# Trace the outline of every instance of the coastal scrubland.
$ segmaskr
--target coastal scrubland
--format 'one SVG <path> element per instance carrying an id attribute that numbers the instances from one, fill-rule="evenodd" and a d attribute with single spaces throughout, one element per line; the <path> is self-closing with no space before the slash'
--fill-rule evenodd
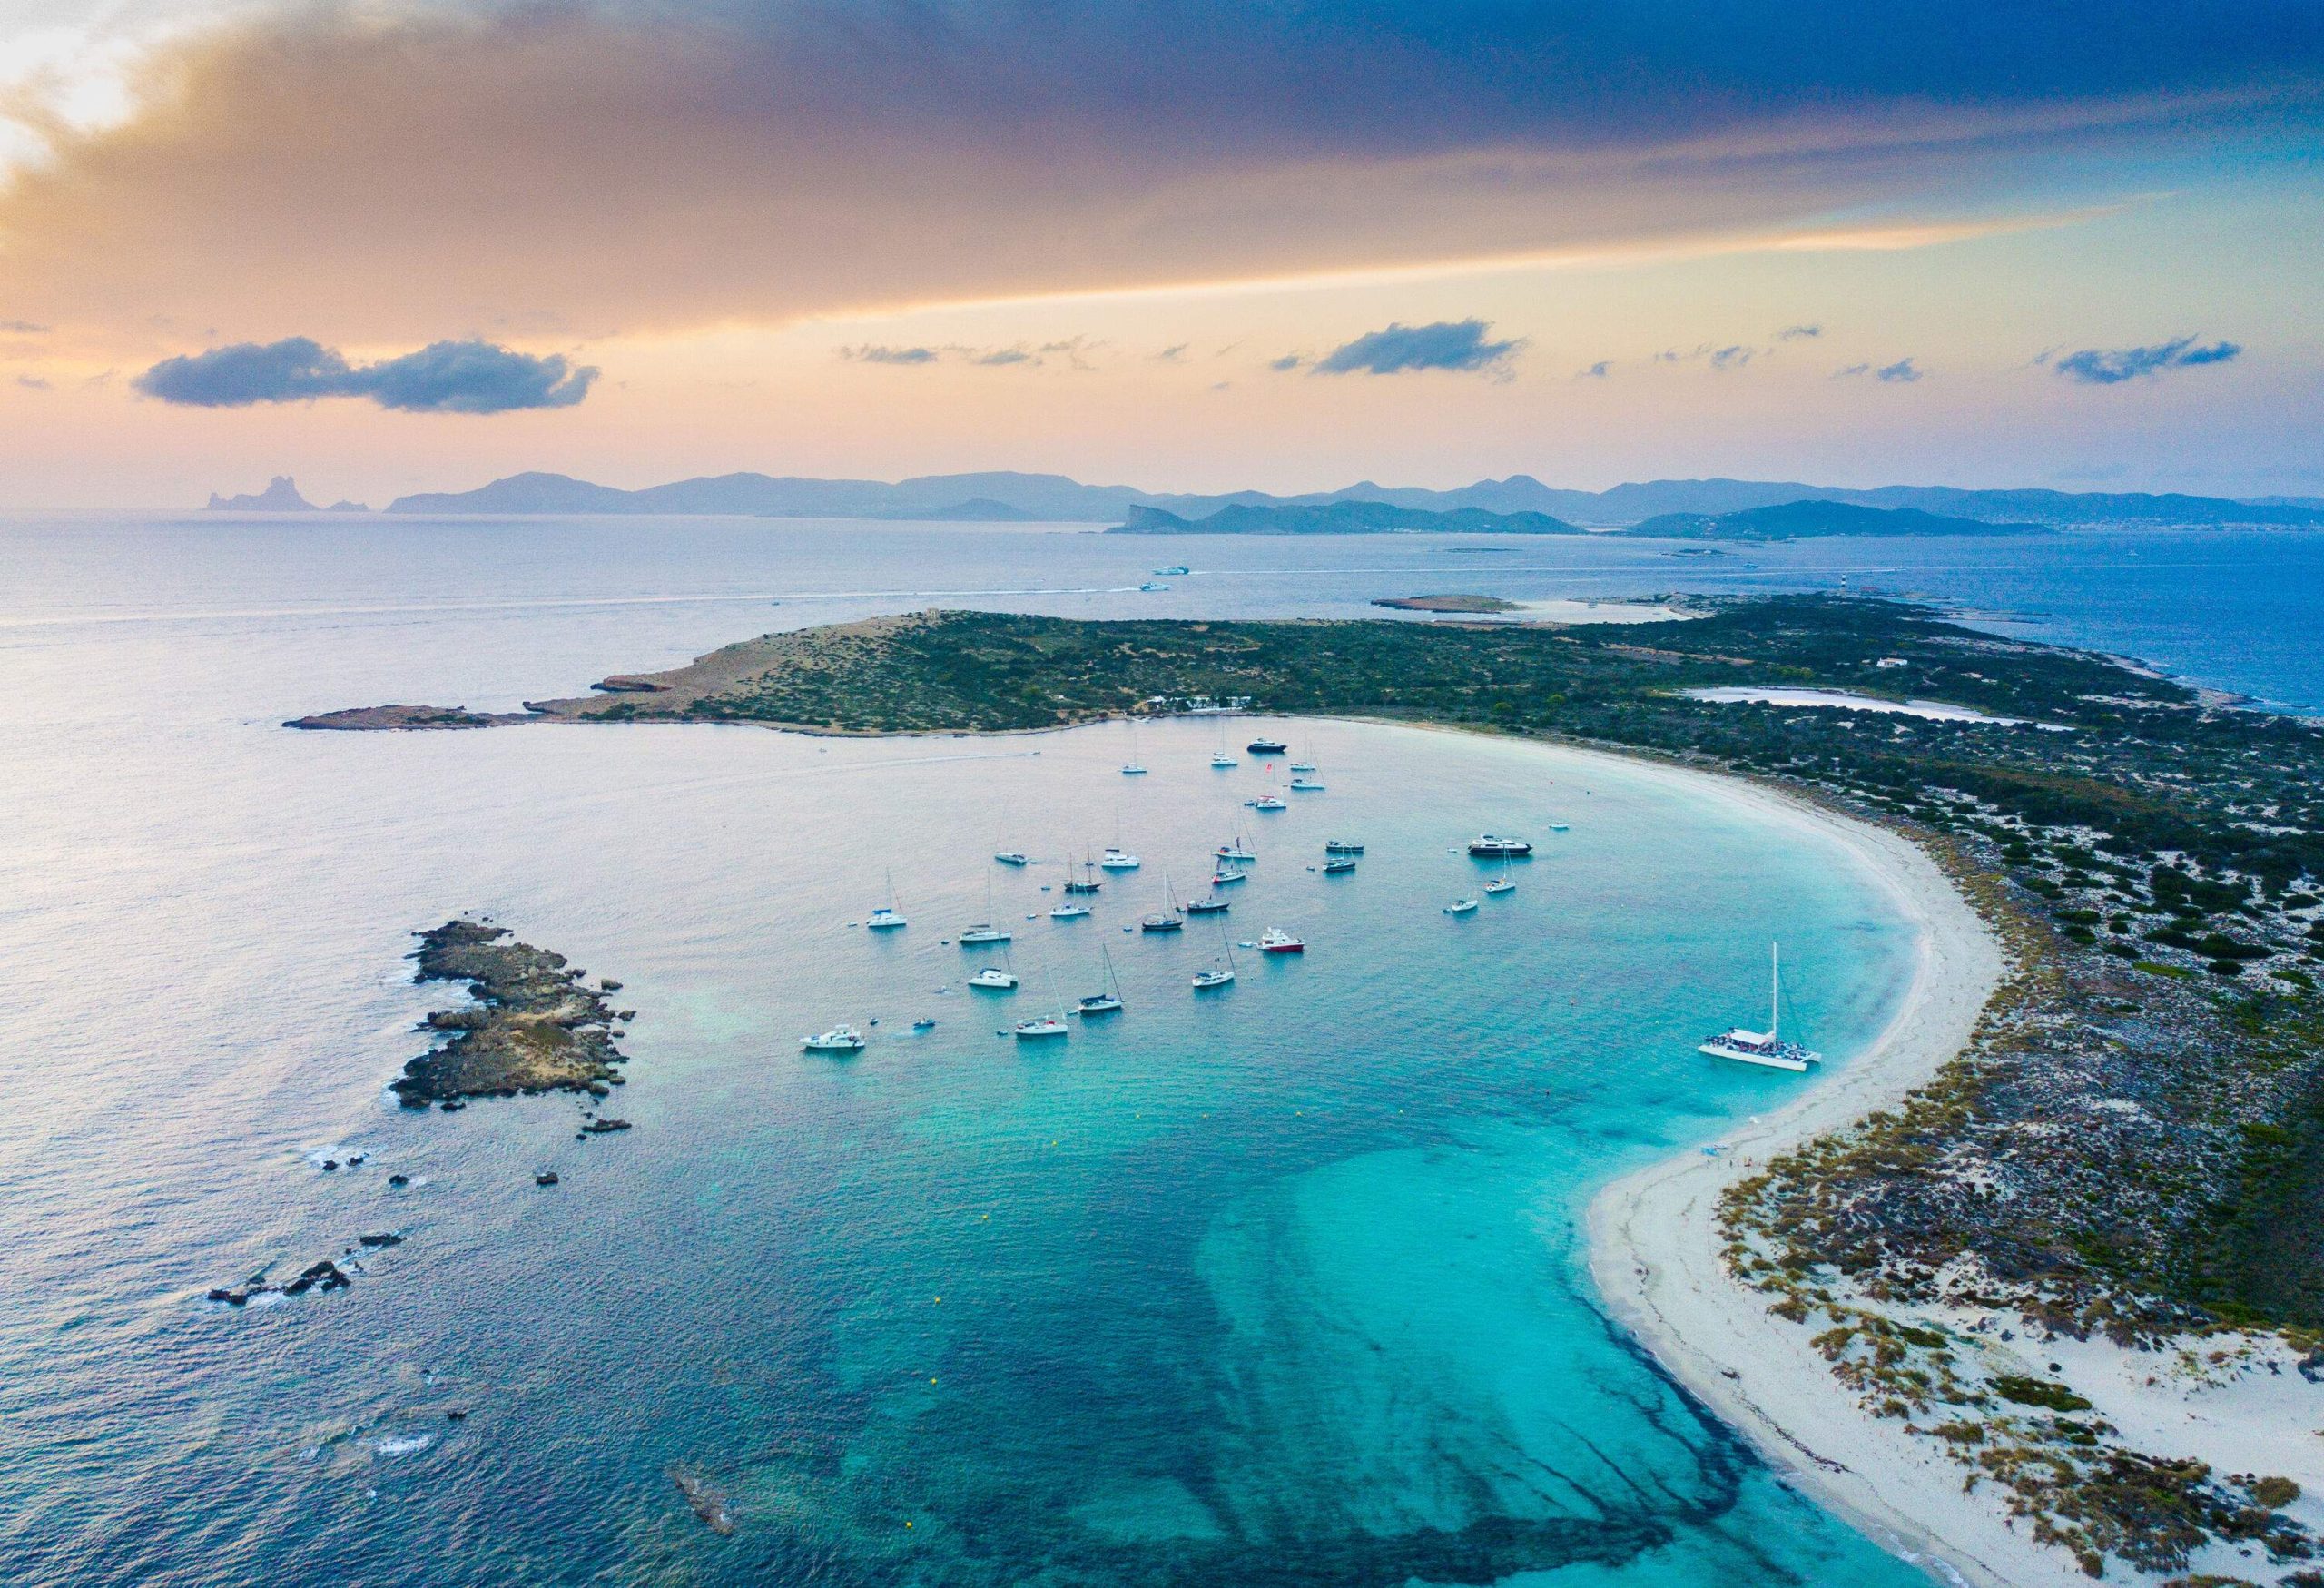
<path id="1" fill-rule="evenodd" d="M 756 723 L 842 734 L 1021 731 L 1181 709 L 1189 699 L 1249 696 L 1252 710 L 1436 723 L 1610 747 L 1744 774 L 1904 831 L 1935 853 L 2008 944 L 2014 969 L 1968 1048 L 1904 1103 L 1779 1159 L 1732 1189 L 1721 1206 L 1730 1271 L 1806 1329 L 1872 1414 L 1905 1420 L 2095 1575 L 2112 1560 L 2167 1573 L 2214 1539 L 2295 1563 L 2315 1545 L 2285 1514 L 2298 1485 L 2134 1447 L 2048 1382 L 2005 1383 L 1970 1370 L 1961 1330 L 2004 1327 L 2180 1353 L 2214 1338 L 2221 1362 L 2260 1330 L 2293 1342 L 2306 1371 L 2324 1371 L 2324 728 L 2240 706 L 2111 656 L 1993 636 L 1908 605 L 1819 597 L 1702 602 L 1695 623 L 1576 627 L 1407 621 L 1091 622 L 939 611 L 760 637 L 666 674 L 611 679 L 598 695 L 533 705 L 540 719 Z M 1798 686 L 1957 704 L 2011 721 L 1950 721 L 1787 705 L 1690 700 L 1684 690 L 1719 686 Z"/>

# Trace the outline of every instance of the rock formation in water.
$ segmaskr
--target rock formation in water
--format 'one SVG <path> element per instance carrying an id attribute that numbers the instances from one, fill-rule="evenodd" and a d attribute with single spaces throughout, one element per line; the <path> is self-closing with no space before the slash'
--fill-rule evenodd
<path id="1" fill-rule="evenodd" d="M 588 988 L 562 955 L 515 940 L 506 928 L 456 918 L 421 935 L 417 981 L 465 981 L 477 1001 L 466 1007 L 432 1012 L 424 1028 L 449 1035 L 443 1046 L 409 1062 L 392 1088 L 406 1107 L 419 1108 L 472 1098 L 565 1090 L 602 1098 L 625 1080 L 615 1067 L 626 1060 L 611 1040 L 616 1013 L 599 991 Z"/>

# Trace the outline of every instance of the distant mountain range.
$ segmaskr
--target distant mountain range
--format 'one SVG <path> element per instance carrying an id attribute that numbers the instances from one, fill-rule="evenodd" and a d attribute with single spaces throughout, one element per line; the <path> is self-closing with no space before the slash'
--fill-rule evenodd
<path id="1" fill-rule="evenodd" d="M 1619 532 L 1622 535 L 1647 538 L 1772 541 L 1796 538 L 1855 536 L 1991 536 L 2049 533 L 2053 525 L 2000 522 L 1937 515 L 1914 508 L 1881 508 L 1830 500 L 1807 499 L 1716 515 L 1679 513 L 1657 515 Z"/>
<path id="2" fill-rule="evenodd" d="M 1572 524 L 1535 512 L 1498 513 L 1473 507 L 1433 511 L 1378 501 L 1350 500 L 1314 505 L 1231 505 L 1194 521 L 1157 508 L 1134 505 L 1126 510 L 1125 521 L 1108 534 L 1233 534 L 1468 533 L 1574 535 L 1589 533 Z"/>
<path id="3" fill-rule="evenodd" d="M 696 514 L 731 516 L 1125 523 L 1132 508 L 1155 508 L 1199 524 L 1231 508 L 1312 508 L 1359 501 L 1439 514 L 1472 509 L 1490 515 L 1534 515 L 1588 528 L 1630 527 L 1662 515 L 1687 514 L 1713 518 L 1805 501 L 1835 502 L 1872 508 L 1905 509 L 1971 521 L 2066 528 L 2113 525 L 2324 527 L 2324 502 L 2281 498 L 2253 501 L 2192 496 L 1892 486 L 1861 490 L 1802 483 L 1727 479 L 1663 480 L 1621 485 L 1601 493 L 1555 488 L 1522 474 L 1449 490 L 1384 487 L 1366 481 L 1333 492 L 1285 496 L 1253 491 L 1210 495 L 1148 492 L 1124 486 L 1090 486 L 1057 475 L 993 472 L 920 477 L 895 482 L 728 474 L 627 491 L 548 473 L 519 473 L 472 491 L 406 496 L 387 509 L 408 514 Z"/>

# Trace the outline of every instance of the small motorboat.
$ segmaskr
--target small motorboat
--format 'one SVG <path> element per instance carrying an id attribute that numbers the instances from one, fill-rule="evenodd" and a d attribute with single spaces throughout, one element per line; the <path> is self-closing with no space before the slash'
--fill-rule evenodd
<path id="1" fill-rule="evenodd" d="M 937 1022 L 932 1017 L 921 1017 L 913 1021 L 911 1029 L 915 1032 L 922 1032 L 934 1029 Z"/>
<path id="2" fill-rule="evenodd" d="M 1329 838 L 1324 844 L 1324 853 L 1328 855 L 1359 856 L 1364 853 L 1365 846 L 1360 842 L 1344 841 Z"/>
<path id="3" fill-rule="evenodd" d="M 1144 765 L 1134 761 L 1123 765 L 1120 770 L 1123 775 L 1143 775 L 1147 774 L 1148 769 Z"/>
<path id="4" fill-rule="evenodd" d="M 1278 954 L 1304 954 L 1304 941 L 1283 929 L 1271 927 L 1262 933 L 1257 945 L 1261 953 Z"/>
<path id="5" fill-rule="evenodd" d="M 852 1026 L 842 1024 L 819 1035 L 804 1037 L 801 1040 L 803 1050 L 811 1052 L 859 1052 L 866 1047 L 866 1039 Z"/>
<path id="6" fill-rule="evenodd" d="M 1068 902 L 1059 904 L 1049 912 L 1050 918 L 1057 920 L 1073 920 L 1088 917 L 1092 913 L 1089 906 Z"/>
<path id="7" fill-rule="evenodd" d="M 1530 856 L 1533 847 L 1526 839 L 1485 833 L 1468 843 L 1467 853 L 1472 857 L 1505 859 Z"/>
<path id="8" fill-rule="evenodd" d="M 1098 863 L 1099 869 L 1108 871 L 1128 871 L 1139 869 L 1141 863 L 1138 856 L 1117 846 L 1108 846 Z"/>
<path id="9" fill-rule="evenodd" d="M 1190 568 L 1185 566 L 1172 566 L 1152 569 L 1153 574 L 1163 577 L 1184 577 L 1190 575 Z"/>
<path id="10" fill-rule="evenodd" d="M 1561 822 L 1553 822 L 1549 824 L 1551 831 L 1560 833 L 1570 832 L 1570 824 Z"/>
<path id="11" fill-rule="evenodd" d="M 972 988 L 990 991 L 1014 991 L 1019 984 L 1019 979 L 1013 972 L 1000 967 L 989 966 L 980 970 L 968 979 L 968 985 Z"/>
<path id="12" fill-rule="evenodd" d="M 989 922 L 979 922 L 970 925 L 960 933 L 957 941 L 964 946 L 1010 942 L 1012 934 L 1005 929 Z"/>
<path id="13" fill-rule="evenodd" d="M 1288 809 L 1287 802 L 1271 792 L 1245 802 L 1249 808 L 1256 812 L 1272 813 L 1280 812 Z"/>
<path id="14" fill-rule="evenodd" d="M 1357 871 L 1357 862 L 1354 857 L 1347 855 L 1333 855 L 1326 858 L 1322 867 L 1323 873 L 1326 875 L 1348 874 Z"/>
<path id="15" fill-rule="evenodd" d="M 1480 901 L 1473 896 L 1458 900 L 1443 908 L 1443 914 L 1458 916 L 1473 912 L 1480 908 Z"/>
<path id="16" fill-rule="evenodd" d="M 997 863 L 1016 867 L 1022 867 L 1029 864 L 1029 857 L 1020 852 L 997 852 L 993 858 Z"/>
<path id="17" fill-rule="evenodd" d="M 1292 792 L 1324 792 L 1326 785 L 1312 777 L 1295 774 L 1290 780 L 1288 786 Z"/>
<path id="18" fill-rule="evenodd" d="M 1273 755 L 1285 754 L 1289 746 L 1284 742 L 1261 736 L 1256 738 L 1246 745 L 1246 752 L 1258 755 Z"/>
<path id="19" fill-rule="evenodd" d="M 1188 915 L 1196 915 L 1224 913 L 1231 908 L 1230 902 L 1226 900 L 1212 895 L 1189 901 L 1185 907 L 1185 912 Z"/>
<path id="20" fill-rule="evenodd" d="M 1171 587 L 1167 585 L 1149 580 L 1142 583 L 1137 588 L 1142 593 L 1150 593 L 1167 591 Z"/>

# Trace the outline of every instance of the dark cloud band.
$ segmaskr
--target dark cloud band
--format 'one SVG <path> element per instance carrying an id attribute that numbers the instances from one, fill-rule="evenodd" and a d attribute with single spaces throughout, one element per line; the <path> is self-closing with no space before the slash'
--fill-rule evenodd
<path id="1" fill-rule="evenodd" d="M 439 341 L 409 354 L 364 366 L 353 366 L 339 352 L 302 336 L 268 343 L 241 343 L 162 360 L 146 370 L 134 383 L 142 393 L 172 404 L 204 407 L 235 407 L 337 398 L 365 398 L 388 409 L 409 412 L 480 414 L 576 406 L 585 399 L 598 372 L 594 367 L 572 367 L 561 355 L 532 356 L 477 340 Z"/>
<path id="2" fill-rule="evenodd" d="M 1356 338 L 1319 360 L 1312 368 L 1318 374 L 1364 373 L 1384 375 L 1419 370 L 1477 371 L 1501 369 L 1524 344 L 1521 340 L 1488 340 L 1489 324 L 1480 319 L 1412 326 L 1397 323 Z"/>
<path id="3" fill-rule="evenodd" d="M 2225 340 L 2201 346 L 2193 337 L 2179 337 L 2160 344 L 2106 350 L 2082 350 L 2053 358 L 2051 361 L 2056 374 L 2081 384 L 2112 385 L 2138 379 L 2153 377 L 2171 370 L 2229 362 L 2243 351 L 2239 344 Z"/>

